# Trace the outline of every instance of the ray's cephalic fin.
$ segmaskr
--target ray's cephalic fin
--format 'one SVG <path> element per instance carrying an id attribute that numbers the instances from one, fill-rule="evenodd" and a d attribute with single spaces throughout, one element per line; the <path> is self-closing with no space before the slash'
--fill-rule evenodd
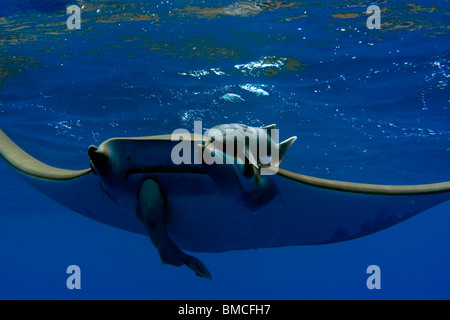
<path id="1" fill-rule="evenodd" d="M 138 194 L 138 199 L 137 218 L 142 221 L 149 236 L 152 242 L 158 251 L 163 264 L 169 264 L 175 266 L 180 266 L 185 265 L 195 272 L 197 276 L 212 280 L 212 277 L 205 265 L 198 259 L 185 253 L 177 247 L 170 237 L 167 230 L 167 222 L 169 218 L 169 213 L 165 199 L 158 185 L 154 180 L 148 179 L 142 185 Z"/>
<path id="2" fill-rule="evenodd" d="M 297 137 L 298 136 L 294 136 L 284 141 L 279 144 L 279 159 L 277 164 L 278 166 L 283 159 L 287 151 L 294 142 L 296 141 Z"/>

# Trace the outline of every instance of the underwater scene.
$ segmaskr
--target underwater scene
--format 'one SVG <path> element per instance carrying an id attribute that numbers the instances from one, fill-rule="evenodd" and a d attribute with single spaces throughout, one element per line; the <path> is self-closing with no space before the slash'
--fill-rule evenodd
<path id="1" fill-rule="evenodd" d="M 443 0 L 260 1 L 26 0 L 2 0 L 0 6 L 0 193 L 0 299 L 73 299 L 230 300 L 379 299 L 450 299 L 450 63 L 450 2 Z M 233 150 L 224 146 L 238 141 Z"/>

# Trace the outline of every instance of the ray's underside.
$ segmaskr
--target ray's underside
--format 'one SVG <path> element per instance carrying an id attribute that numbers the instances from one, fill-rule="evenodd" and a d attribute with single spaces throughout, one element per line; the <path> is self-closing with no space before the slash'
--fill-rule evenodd
<path id="1" fill-rule="evenodd" d="M 450 182 L 416 185 L 383 185 L 356 183 L 323 179 L 304 175 L 279 168 L 276 175 L 264 176 L 274 187 L 275 197 L 267 205 L 252 211 L 243 202 L 220 189 L 217 184 L 200 165 L 174 165 L 170 160 L 170 151 L 178 141 L 171 141 L 171 135 L 146 137 L 110 139 L 102 144 L 103 152 L 125 162 L 134 157 L 133 162 L 122 172 L 123 180 L 116 183 L 120 186 L 115 193 L 107 192 L 92 169 L 70 170 L 55 168 L 38 161 L 20 148 L 0 129 L 0 155 L 8 164 L 21 173 L 25 180 L 57 202 L 87 217 L 118 228 L 146 235 L 143 225 L 136 218 L 132 202 L 144 180 L 149 179 L 156 180 L 170 205 L 170 219 L 168 223 L 168 230 L 175 243 L 181 248 L 192 251 L 219 252 L 231 250 L 338 242 L 363 236 L 389 227 L 450 198 Z M 204 136 L 190 135 L 192 142 L 203 142 Z M 129 194 L 129 203 L 118 200 L 123 194 Z"/>

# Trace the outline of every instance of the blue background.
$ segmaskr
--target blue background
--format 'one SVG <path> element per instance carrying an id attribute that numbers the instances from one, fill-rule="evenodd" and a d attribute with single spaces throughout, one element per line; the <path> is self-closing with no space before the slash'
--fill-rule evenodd
<path id="1" fill-rule="evenodd" d="M 368 1 L 313 1 L 309 3 L 264 1 L 260 2 L 196 1 L 141 2 L 136 1 L 5 1 L 0 10 L 0 127 L 28 152 L 48 164 L 68 168 L 88 167 L 87 147 L 115 136 L 136 136 L 169 133 L 178 128 L 193 130 L 193 120 L 202 120 L 205 129 L 220 123 L 238 122 L 256 126 L 277 123 L 282 139 L 296 134 L 298 138 L 282 165 L 293 171 L 325 178 L 359 182 L 393 184 L 431 183 L 450 180 L 450 105 L 449 4 L 442 1 L 419 1 L 412 5 L 405 1 L 387 1 L 378 5 L 383 9 L 381 30 L 368 30 L 366 26 Z M 393 227 L 359 239 L 336 244 L 239 251 L 222 253 L 196 253 L 213 275 L 213 281 L 197 278 L 185 267 L 162 266 L 155 248 L 147 237 L 112 228 L 80 216 L 46 198 L 24 182 L 4 163 L 0 163 L 0 298 L 7 299 L 383 299 L 450 299 L 450 202 L 443 203 Z M 71 4 L 83 5 L 81 30 L 67 30 L 65 7 Z M 66 268 L 73 263 L 81 268 L 81 290 L 68 290 Z M 374 264 L 381 268 L 381 290 L 368 290 L 366 267 Z M 268 96 L 243 88 L 247 83 L 265 91 Z M 228 94 L 239 95 L 241 99 L 231 101 Z"/>

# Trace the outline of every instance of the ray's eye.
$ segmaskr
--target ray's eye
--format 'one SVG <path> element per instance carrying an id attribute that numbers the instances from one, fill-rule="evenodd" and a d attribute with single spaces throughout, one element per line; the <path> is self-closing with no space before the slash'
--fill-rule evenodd
<path id="1" fill-rule="evenodd" d="M 91 160 L 91 168 L 95 167 L 96 171 L 100 173 L 100 174 L 104 174 L 108 169 L 108 156 L 101 151 L 96 147 L 91 145 L 88 149 L 88 153 L 89 157 Z"/>
<path id="2" fill-rule="evenodd" d="M 100 151 L 99 150 L 98 148 L 94 146 L 90 146 L 88 150 L 88 154 L 92 162 L 97 166 L 100 164 L 107 162 L 108 158 L 105 154 Z"/>

